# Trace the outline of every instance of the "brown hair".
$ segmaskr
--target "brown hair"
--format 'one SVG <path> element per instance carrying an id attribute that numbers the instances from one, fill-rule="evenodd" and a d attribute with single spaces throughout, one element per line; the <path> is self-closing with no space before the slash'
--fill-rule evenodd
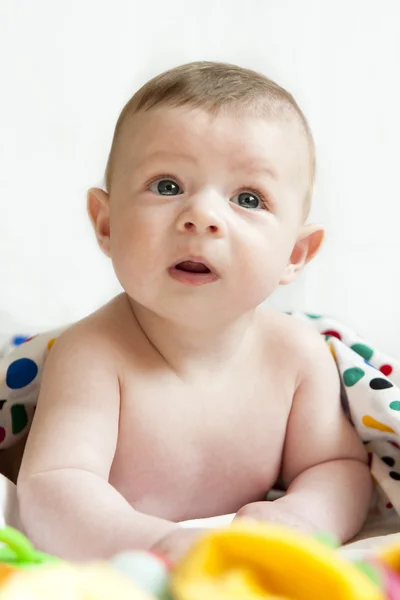
<path id="1" fill-rule="evenodd" d="M 158 75 L 149 81 L 133 95 L 122 110 L 116 125 L 105 174 L 106 190 L 111 191 L 111 179 L 117 145 L 123 125 L 131 116 L 141 111 L 147 111 L 158 106 L 168 106 L 172 107 L 189 106 L 196 108 L 203 108 L 215 114 L 225 109 L 243 111 L 250 110 L 253 114 L 278 118 L 297 117 L 307 139 L 310 156 L 310 182 L 306 200 L 307 208 L 310 203 L 315 173 L 315 145 L 309 125 L 303 113 L 290 93 L 260 73 L 234 65 L 215 62 L 193 62 L 169 70 Z"/>

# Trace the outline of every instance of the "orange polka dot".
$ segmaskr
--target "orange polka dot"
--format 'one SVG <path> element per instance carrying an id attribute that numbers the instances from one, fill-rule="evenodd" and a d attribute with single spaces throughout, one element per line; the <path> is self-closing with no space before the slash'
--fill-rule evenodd
<path id="1" fill-rule="evenodd" d="M 56 340 L 56 338 L 53 338 L 49 340 L 47 346 L 49 351 L 51 349 L 53 345 Z"/>
<path id="2" fill-rule="evenodd" d="M 363 423 L 366 427 L 384 432 L 392 433 L 396 433 L 392 428 L 376 420 L 372 417 L 368 415 L 365 415 L 362 420 Z"/>
<path id="3" fill-rule="evenodd" d="M 337 361 L 337 358 L 334 348 L 329 341 L 328 339 L 328 346 L 331 353 L 335 361 Z"/>

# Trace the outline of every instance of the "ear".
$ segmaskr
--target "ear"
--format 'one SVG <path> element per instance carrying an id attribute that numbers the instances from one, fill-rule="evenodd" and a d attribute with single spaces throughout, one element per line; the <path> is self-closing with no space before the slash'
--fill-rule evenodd
<path id="1" fill-rule="evenodd" d="M 312 224 L 304 225 L 302 229 L 290 256 L 290 260 L 286 268 L 280 281 L 280 285 L 285 285 L 291 283 L 296 277 L 307 263 L 312 260 L 319 250 L 323 241 L 325 233 L 322 227 Z"/>
<path id="2" fill-rule="evenodd" d="M 98 243 L 102 251 L 110 258 L 110 225 L 109 202 L 109 195 L 103 190 L 99 188 L 90 188 L 87 194 L 87 210 L 97 238 Z"/>

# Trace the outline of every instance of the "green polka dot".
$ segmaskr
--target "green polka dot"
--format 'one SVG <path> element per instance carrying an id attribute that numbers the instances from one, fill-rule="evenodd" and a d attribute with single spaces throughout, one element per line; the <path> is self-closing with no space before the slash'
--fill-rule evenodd
<path id="1" fill-rule="evenodd" d="M 382 584 L 382 580 L 379 572 L 374 566 L 364 562 L 356 560 L 358 561 L 353 561 L 353 565 L 366 576 L 367 576 L 370 581 L 374 583 L 377 587 L 381 588 Z"/>
<path id="2" fill-rule="evenodd" d="M 12 425 L 12 433 L 15 435 L 19 434 L 26 426 L 28 422 L 27 414 L 24 405 L 16 404 L 11 407 Z"/>
<path id="3" fill-rule="evenodd" d="M 366 360 L 369 361 L 373 354 L 373 350 L 369 347 L 365 345 L 360 343 L 353 344 L 350 348 Z"/>
<path id="4" fill-rule="evenodd" d="M 340 545 L 336 537 L 331 534 L 325 533 L 319 533 L 315 535 L 315 539 L 316 539 L 325 546 L 334 549 L 338 548 Z"/>
<path id="5" fill-rule="evenodd" d="M 389 406 L 392 410 L 399 411 L 400 411 L 400 401 L 392 401 Z"/>
<path id="6" fill-rule="evenodd" d="M 320 319 L 321 317 L 321 315 L 314 314 L 310 313 L 306 313 L 306 316 L 311 319 Z"/>
<path id="7" fill-rule="evenodd" d="M 357 367 L 353 367 L 346 370 L 343 374 L 343 378 L 344 384 L 348 387 L 350 387 L 356 384 L 365 374 L 365 373 L 361 368 Z"/>

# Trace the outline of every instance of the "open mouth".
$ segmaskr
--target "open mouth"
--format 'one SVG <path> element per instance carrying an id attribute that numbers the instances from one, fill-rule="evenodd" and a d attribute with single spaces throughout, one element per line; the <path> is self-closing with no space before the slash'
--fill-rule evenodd
<path id="1" fill-rule="evenodd" d="M 199 256 L 199 259 L 191 258 L 180 261 L 170 268 L 169 271 L 170 276 L 181 283 L 194 286 L 215 282 L 219 277 L 209 265 Z"/>
<path id="2" fill-rule="evenodd" d="M 193 274 L 197 273 L 202 274 L 211 273 L 211 270 L 204 263 L 191 261 L 192 260 L 186 260 L 188 261 L 183 261 L 177 264 L 175 267 L 177 270 L 189 273 L 193 273 Z"/>

